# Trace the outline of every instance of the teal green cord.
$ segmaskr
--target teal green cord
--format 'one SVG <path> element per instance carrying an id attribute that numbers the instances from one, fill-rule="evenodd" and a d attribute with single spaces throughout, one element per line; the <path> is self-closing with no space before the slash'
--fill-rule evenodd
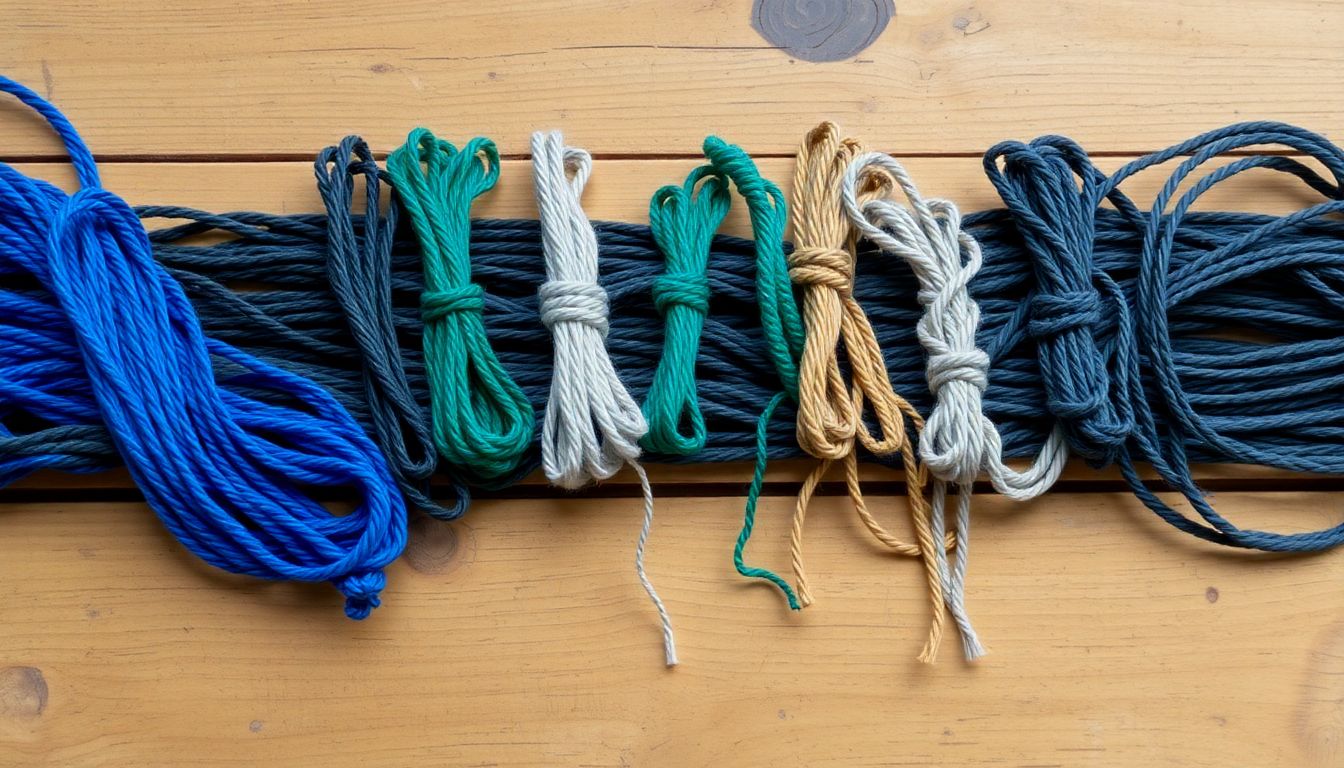
<path id="1" fill-rule="evenodd" d="M 770 570 L 746 566 L 743 560 L 743 552 L 746 544 L 752 535 L 759 498 L 763 485 L 766 466 L 765 460 L 768 426 L 776 409 L 786 396 L 786 392 L 780 391 L 771 398 L 758 420 L 756 433 L 757 457 L 753 478 L 750 486 L 746 504 L 743 525 L 734 548 L 733 558 L 736 569 L 743 576 L 768 580 L 784 592 L 791 610 L 800 610 L 800 604 L 793 589 L 785 580 Z"/>
<path id="2" fill-rule="evenodd" d="M 759 309 L 768 351 L 789 397 L 796 400 L 798 389 L 798 363 L 804 344 L 804 331 L 789 275 L 783 245 L 787 214 L 785 198 L 777 186 L 761 176 L 753 160 L 740 148 L 712 135 L 704 140 L 703 151 L 716 170 L 733 181 L 739 193 L 748 204 L 756 250 L 756 281 Z"/>
<path id="3" fill-rule="evenodd" d="M 429 381 L 434 444 L 439 453 L 471 482 L 485 486 L 506 479 L 517 470 L 532 442 L 536 419 L 530 402 L 499 361 L 489 343 L 483 321 L 484 291 L 471 280 L 470 245 L 470 210 L 473 199 L 495 186 L 500 171 L 497 147 L 487 138 L 474 138 L 461 151 L 422 127 L 411 132 L 405 145 L 391 153 L 387 161 L 388 172 L 422 249 L 425 289 L 421 296 L 426 373 Z"/>
<path id="4" fill-rule="evenodd" d="M 732 180 L 748 205 L 756 248 L 756 283 L 759 308 L 767 348 L 784 388 L 770 400 L 757 423 L 757 446 L 753 479 L 746 500 L 743 525 L 734 550 L 734 566 L 743 576 L 768 580 L 783 591 L 792 610 L 799 610 L 800 606 L 794 592 L 784 580 L 772 571 L 745 566 L 741 554 L 752 533 L 768 460 L 765 436 L 768 425 L 776 409 L 786 396 L 797 401 L 800 357 L 803 349 L 804 331 L 789 275 L 783 246 L 787 214 L 785 198 L 777 186 L 761 176 L 753 160 L 740 148 L 711 135 L 703 143 L 704 152 L 716 170 Z"/>
<path id="5" fill-rule="evenodd" d="M 710 292 L 706 275 L 712 238 L 732 206 L 729 183 L 710 166 L 701 166 L 690 173 L 682 186 L 668 185 L 658 190 L 651 199 L 649 214 L 652 234 L 665 256 L 666 268 L 653 284 L 653 300 L 665 323 L 664 352 L 656 368 L 642 409 L 650 431 L 640 441 L 645 449 L 662 454 L 686 456 L 699 452 L 706 445 L 706 426 L 698 403 L 695 369 L 700 340 L 709 306 Z M 683 423 L 689 428 L 690 435 L 681 432 Z"/>

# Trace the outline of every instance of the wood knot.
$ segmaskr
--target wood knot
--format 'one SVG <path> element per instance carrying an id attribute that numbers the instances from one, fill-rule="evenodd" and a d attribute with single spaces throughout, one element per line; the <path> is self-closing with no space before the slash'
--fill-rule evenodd
<path id="1" fill-rule="evenodd" d="M 421 515 L 410 522 L 408 543 L 405 552 L 406 561 L 417 572 L 434 575 L 447 574 L 474 560 L 476 545 L 473 530 L 459 521 L 444 522 Z"/>
<path id="2" fill-rule="evenodd" d="M 872 44 L 882 33 L 895 13 L 894 0 L 755 0 L 752 17 L 753 28 L 768 42 L 798 59 L 814 62 L 834 62 L 852 58 Z"/>
<path id="3" fill-rule="evenodd" d="M 49 690 L 43 674 L 38 668 L 28 666 L 8 666 L 0 670 L 0 717 L 13 721 L 28 721 L 40 718 L 47 706 Z"/>

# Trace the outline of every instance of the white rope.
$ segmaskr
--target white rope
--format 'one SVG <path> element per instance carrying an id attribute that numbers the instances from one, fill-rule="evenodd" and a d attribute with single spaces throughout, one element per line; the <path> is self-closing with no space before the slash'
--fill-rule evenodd
<path id="1" fill-rule="evenodd" d="M 555 347 L 552 386 L 544 417 L 542 440 L 542 469 L 553 484 L 572 490 L 610 477 L 628 463 L 639 477 L 644 498 L 644 518 L 636 550 L 636 569 L 639 580 L 657 609 L 662 625 L 667 666 L 678 664 L 670 617 L 645 572 L 644 549 L 653 521 L 653 497 L 647 475 L 638 462 L 641 437 L 649 430 L 641 409 L 619 379 L 606 347 L 608 308 L 607 295 L 598 283 L 598 250 L 596 236 L 579 200 L 592 169 L 591 155 L 581 149 L 565 147 L 559 131 L 532 134 L 533 167 L 547 278 L 539 290 L 541 322 L 550 329 Z"/>
<path id="2" fill-rule="evenodd" d="M 1067 460 L 1067 446 L 1058 424 L 1028 469 L 1020 473 L 1003 464 L 1001 435 L 983 411 L 983 393 L 988 383 L 989 356 L 976 346 L 975 336 L 980 320 L 978 304 L 969 296 L 968 285 L 983 264 L 979 245 L 971 235 L 962 230 L 960 212 L 949 200 L 923 200 L 905 168 L 893 158 L 881 153 L 865 153 L 849 163 L 842 184 L 842 204 L 858 232 L 887 253 L 899 256 L 910 266 L 920 285 L 918 300 L 925 310 L 917 325 L 917 335 L 927 355 L 926 377 L 935 402 L 920 438 L 919 455 L 933 476 L 932 523 L 935 542 L 944 536 L 946 497 L 950 483 L 957 488 L 955 561 L 949 569 L 945 552 L 940 546 L 937 557 L 948 608 L 961 633 L 966 659 L 971 660 L 985 654 L 964 607 L 972 485 L 982 468 L 998 492 L 1018 500 L 1034 499 L 1056 482 Z M 909 208 L 884 197 L 860 204 L 858 194 L 864 174 L 883 171 L 894 179 L 909 203 Z"/>

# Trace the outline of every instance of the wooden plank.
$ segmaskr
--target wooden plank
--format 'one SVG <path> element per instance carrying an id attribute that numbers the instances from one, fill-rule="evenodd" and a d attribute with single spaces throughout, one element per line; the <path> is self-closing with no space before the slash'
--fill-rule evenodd
<path id="1" fill-rule="evenodd" d="M 174 204 L 214 211 L 255 210 L 287 214 L 323 211 L 310 162 L 251 163 L 247 162 L 130 163 L 108 161 L 100 165 L 104 186 L 135 204 Z M 650 196 L 663 184 L 679 184 L 703 159 L 641 160 L 597 160 L 582 202 L 590 218 L 647 223 Z M 1248 172 L 1228 180 L 1201 197 L 1196 209 L 1286 213 L 1320 202 L 1320 195 L 1282 173 Z M 950 198 L 966 213 L 1003 206 L 977 158 L 899 157 L 925 196 Z M 497 187 L 476 200 L 472 216 L 484 218 L 536 218 L 531 166 L 528 160 L 505 160 Z M 1136 176 L 1125 188 L 1136 202 L 1146 207 L 1175 167 L 1151 169 Z M 68 163 L 16 163 L 23 172 L 72 189 L 77 185 Z M 761 173 L 790 195 L 794 163 L 790 158 L 763 158 L 757 163 Z M 741 198 L 736 196 L 721 232 L 744 236 L 751 234 L 747 210 Z M 1097 166 L 1104 171 L 1115 171 L 1134 156 L 1098 157 Z M 1221 164 L 1212 161 L 1210 170 Z M 341 138 L 333 134 L 328 142 Z"/>
<path id="2" fill-rule="evenodd" d="M 4 5 L 7 34 L 0 71 L 44 92 L 66 111 L 98 152 L 119 155 L 308 155 L 343 131 L 360 130 L 380 148 L 391 148 L 417 123 L 450 133 L 491 135 L 507 153 L 526 153 L 530 131 L 561 126 L 576 140 L 601 153 L 693 155 L 705 134 L 715 131 L 760 153 L 792 153 L 802 132 L 823 117 L 837 119 L 884 148 L 920 153 L 979 152 L 1000 139 L 1064 131 L 1094 151 L 1148 151 L 1230 121 L 1265 118 L 1292 120 L 1323 131 L 1336 130 L 1344 115 L 1344 90 L 1327 86 L 1338 78 L 1344 17 L 1336 3 L 1313 0 L 1246 0 L 1229 13 L 1225 3 L 1124 0 L 1103 5 L 1032 0 L 899 0 L 894 20 L 872 46 L 851 60 L 824 65 L 799 61 L 772 47 L 751 28 L 752 0 L 587 2 L 548 0 L 380 4 L 339 0 L 316 6 L 302 0 L 243 0 L 225 7 L 207 0 L 174 3 L 171 12 L 152 0 L 115 3 L 10 1 Z M 6 155 L 56 152 L 54 138 L 5 108 Z"/>
<path id="3" fill-rule="evenodd" d="M 1343 758 L 1344 561 L 1338 553 L 1309 558 L 1254 557 L 1179 537 L 1123 494 L 1050 495 L 1028 506 L 978 497 L 969 605 L 992 654 L 972 668 L 960 663 L 951 644 L 933 668 L 914 661 L 928 619 L 918 564 L 878 552 L 840 499 L 820 499 L 809 521 L 806 555 L 818 602 L 802 614 L 790 614 L 770 588 L 738 579 L 728 561 L 740 510 L 722 500 L 664 500 L 650 547 L 650 570 L 676 621 L 683 665 L 664 670 L 655 619 L 629 567 L 639 513 L 631 500 L 481 503 L 464 523 L 418 527 L 409 555 L 392 568 L 385 605 L 363 624 L 345 620 L 330 587 L 268 584 L 219 575 L 182 552 L 141 505 L 9 505 L 0 544 L 0 576 L 9 587 L 0 624 L 0 766 L 378 765 L 1066 765 L 1113 766 L 1338 765 Z M 1344 513 L 1338 494 L 1224 494 L 1221 508 L 1241 522 L 1272 527 L 1320 526 Z M 766 501 L 749 561 L 785 568 L 787 501 Z M 873 500 L 883 518 L 900 518 L 900 500 Z"/>

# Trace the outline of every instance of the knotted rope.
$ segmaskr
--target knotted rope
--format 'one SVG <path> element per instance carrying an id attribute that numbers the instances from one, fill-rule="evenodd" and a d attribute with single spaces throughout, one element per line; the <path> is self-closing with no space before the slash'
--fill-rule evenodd
<path id="1" fill-rule="evenodd" d="M 565 146 L 560 132 L 532 134 L 534 186 L 545 254 L 546 280 L 539 290 L 541 322 L 551 331 L 554 345 L 554 364 L 550 398 L 546 406 L 542 437 L 542 467 L 551 483 L 573 490 L 610 477 L 627 463 L 639 477 L 644 503 L 644 517 L 636 549 L 636 573 L 657 610 L 662 626 L 667 666 L 677 665 L 674 634 L 668 612 L 645 572 L 644 555 L 655 512 L 651 487 L 640 461 L 639 441 L 649 429 L 638 405 L 622 383 L 607 352 L 608 314 L 607 294 L 598 283 L 598 249 L 596 235 L 580 203 L 593 163 L 587 151 Z"/>
<path id="2" fill-rule="evenodd" d="M 791 279 L 801 288 L 806 339 L 801 359 L 797 432 L 800 447 L 820 461 L 805 480 L 797 501 L 791 539 L 791 553 L 801 604 L 812 602 L 802 562 L 802 531 L 810 496 L 835 460 L 842 461 L 849 496 L 861 520 L 878 541 L 900 554 L 924 558 L 933 611 L 930 635 L 920 658 L 931 661 L 936 655 L 944 624 L 942 587 L 933 552 L 941 552 L 941 532 L 935 537 L 924 492 L 926 472 L 916 461 L 912 442 L 906 438 L 905 418 L 918 430 L 924 424 L 921 416 L 892 387 L 882 353 L 863 308 L 852 294 L 856 260 L 850 224 L 840 203 L 842 177 L 851 159 L 862 149 L 858 141 L 841 137 L 837 126 L 826 121 L 808 133 L 798 150 L 795 168 L 793 209 L 794 250 L 788 258 Z M 878 457 L 901 454 L 917 544 L 906 543 L 887 532 L 870 513 L 861 491 L 858 473 L 857 443 Z M 863 417 L 866 404 L 870 404 L 879 432 L 874 436 Z M 846 382 L 839 363 L 842 347 L 849 365 L 850 382 Z"/>
<path id="3" fill-rule="evenodd" d="M 971 661 L 985 653 L 965 610 L 964 593 L 968 551 L 972 486 L 981 469 L 987 471 L 996 489 L 1014 499 L 1029 499 L 1044 493 L 1057 479 L 1067 461 L 1067 448 L 1060 430 L 1052 433 L 1028 470 L 1019 473 L 1003 464 L 1001 435 L 983 411 L 983 396 L 989 382 L 990 357 L 975 344 L 981 308 L 969 295 L 969 286 L 983 265 L 979 243 L 963 229 L 960 213 L 949 200 L 924 200 L 904 167 L 892 157 L 878 152 L 855 155 L 844 172 L 841 197 L 845 212 L 860 234 L 887 254 L 901 258 L 909 265 L 919 284 L 918 301 L 925 310 L 916 327 L 919 340 L 927 355 L 927 380 L 934 403 L 920 436 L 919 454 L 924 466 L 932 473 L 932 526 L 934 541 L 944 538 L 946 500 L 949 483 L 958 486 L 954 565 L 949 569 L 945 550 L 934 552 L 943 596 L 962 637 L 964 656 Z M 908 208 L 885 196 L 861 201 L 862 178 L 875 172 L 894 182 L 909 204 Z"/>
<path id="4" fill-rule="evenodd" d="M 1081 147 L 1062 136 L 999 144 L 986 154 L 985 168 L 1015 220 L 1040 283 L 1029 329 L 1038 342 L 1049 407 L 1062 424 L 1072 449 L 1098 463 L 1116 462 L 1136 495 L 1163 520 L 1194 536 L 1225 545 L 1272 551 L 1317 551 L 1344 543 L 1344 523 L 1321 531 L 1287 534 L 1241 529 L 1216 512 L 1194 481 L 1189 468 L 1191 452 L 1224 460 L 1322 472 L 1344 470 L 1337 442 L 1344 434 L 1344 410 L 1336 405 L 1344 382 L 1337 316 L 1344 305 L 1344 258 L 1338 214 L 1344 211 L 1344 152 L 1318 134 L 1281 123 L 1253 122 L 1223 127 L 1130 163 L 1108 177 L 1095 168 Z M 1282 217 L 1211 213 L 1226 231 L 1189 232 L 1189 224 L 1202 218 L 1190 210 L 1202 195 L 1229 178 L 1259 168 L 1298 178 L 1327 200 Z M 1080 259 L 1106 200 L 1141 242 L 1125 260 Z M 1185 155 L 1146 213 L 1119 189 L 1135 173 Z M 1317 161 L 1329 172 L 1328 179 L 1298 160 L 1270 153 L 1239 157 L 1188 182 L 1198 169 L 1221 155 L 1260 145 L 1278 145 Z M 1203 522 L 1192 520 L 1156 496 L 1134 466 L 1136 461 L 1149 461 L 1164 482 L 1181 492 Z M 1226 331 L 1230 327 L 1268 337 L 1270 341 L 1214 340 L 1209 331 Z"/>
<path id="5" fill-rule="evenodd" d="M 534 437 L 535 417 L 529 401 L 496 356 L 486 335 L 482 314 L 485 306 L 485 291 L 471 279 L 470 206 L 476 197 L 494 187 L 500 171 L 496 146 L 489 139 L 474 138 L 461 150 L 421 127 L 411 132 L 405 145 L 389 155 L 386 168 L 419 241 L 423 259 L 425 288 L 419 303 L 424 324 L 425 365 L 429 381 L 434 440 L 440 455 L 472 482 L 488 486 L 508 482 L 517 472 Z"/>
<path id="6" fill-rule="evenodd" d="M 642 442 L 648 450 L 668 455 L 691 456 L 705 447 L 707 432 L 697 393 L 696 360 L 711 300 L 707 273 L 713 236 L 727 214 L 732 201 L 727 181 L 709 166 L 700 166 L 689 174 L 682 186 L 668 185 L 656 191 L 649 206 L 650 229 L 666 260 L 666 270 L 653 283 L 652 300 L 664 322 L 663 354 L 656 367 L 642 410 L 650 428 Z M 690 433 L 682 433 L 683 423 Z"/>

